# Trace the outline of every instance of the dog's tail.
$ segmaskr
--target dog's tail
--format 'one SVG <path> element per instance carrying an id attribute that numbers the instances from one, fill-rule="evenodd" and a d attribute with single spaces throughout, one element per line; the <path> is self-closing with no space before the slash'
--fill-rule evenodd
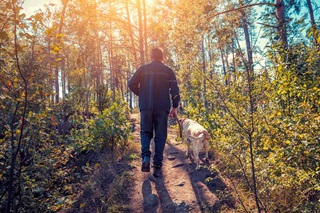
<path id="1" fill-rule="evenodd" d="M 192 139 L 192 140 L 196 140 L 201 141 L 205 139 L 206 135 L 203 133 L 200 134 L 200 135 L 196 137 L 194 136 L 189 135 L 188 137 Z"/>

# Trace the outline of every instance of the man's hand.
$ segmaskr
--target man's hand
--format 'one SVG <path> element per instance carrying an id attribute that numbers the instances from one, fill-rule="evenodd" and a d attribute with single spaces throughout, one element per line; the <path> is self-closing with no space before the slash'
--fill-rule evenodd
<path id="1" fill-rule="evenodd" d="M 177 108 L 172 108 L 172 109 L 169 114 L 169 117 L 172 118 L 177 117 Z"/>

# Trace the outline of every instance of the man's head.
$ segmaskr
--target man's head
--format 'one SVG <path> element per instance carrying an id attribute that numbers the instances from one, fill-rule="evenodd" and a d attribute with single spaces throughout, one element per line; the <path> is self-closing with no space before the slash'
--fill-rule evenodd
<path id="1" fill-rule="evenodd" d="M 152 61 L 163 61 L 164 59 L 163 52 L 161 48 L 157 47 L 155 49 L 154 47 L 151 51 L 150 56 Z"/>

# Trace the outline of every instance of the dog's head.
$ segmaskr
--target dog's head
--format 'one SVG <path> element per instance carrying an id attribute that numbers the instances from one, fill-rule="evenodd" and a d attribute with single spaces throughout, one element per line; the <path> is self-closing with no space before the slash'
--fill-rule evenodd
<path id="1" fill-rule="evenodd" d="M 178 122 L 181 127 L 182 128 L 184 124 L 184 122 L 188 119 L 186 118 L 182 118 L 184 119 L 179 119 L 179 122 Z"/>
<path id="2" fill-rule="evenodd" d="M 178 123 L 181 127 L 184 119 L 179 119 L 178 122 Z"/>

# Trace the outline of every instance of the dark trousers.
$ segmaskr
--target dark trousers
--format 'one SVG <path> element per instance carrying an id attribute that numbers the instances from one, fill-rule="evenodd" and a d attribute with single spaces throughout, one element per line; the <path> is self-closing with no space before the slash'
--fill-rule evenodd
<path id="1" fill-rule="evenodd" d="M 145 156 L 150 157 L 151 153 L 150 148 L 150 142 L 153 137 L 153 130 L 155 130 L 155 135 L 154 139 L 155 147 L 155 151 L 153 159 L 153 164 L 158 166 L 162 166 L 163 157 L 163 153 L 167 136 L 168 111 L 145 110 L 141 110 L 140 113 L 140 121 L 141 129 L 140 133 L 141 139 L 141 155 L 143 159 Z"/>

